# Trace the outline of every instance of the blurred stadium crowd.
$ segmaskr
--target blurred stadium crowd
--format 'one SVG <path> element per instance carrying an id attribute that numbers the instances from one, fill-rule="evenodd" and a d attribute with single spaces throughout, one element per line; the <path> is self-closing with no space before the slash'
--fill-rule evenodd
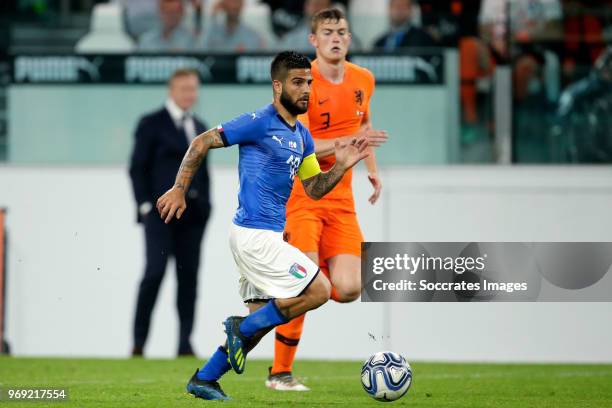
<path id="1" fill-rule="evenodd" d="M 11 53 L 43 52 L 122 53 L 216 53 L 275 52 L 282 49 L 290 49 L 312 54 L 313 50 L 308 41 L 310 15 L 332 5 L 343 8 L 349 17 L 353 35 L 351 52 L 409 53 L 412 48 L 449 47 L 458 49 L 460 58 L 460 96 L 462 108 L 461 142 L 465 152 L 464 161 L 487 161 L 482 146 L 490 143 L 493 124 L 492 90 L 496 66 L 512 66 L 514 162 L 612 162 L 612 56 L 604 50 L 612 44 L 612 0 L 301 0 L 9 0 L 1 2 L 0 47 Z"/>

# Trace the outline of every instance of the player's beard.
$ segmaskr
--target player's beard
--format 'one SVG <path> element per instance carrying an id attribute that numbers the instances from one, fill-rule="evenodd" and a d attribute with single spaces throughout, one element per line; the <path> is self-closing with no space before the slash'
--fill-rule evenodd
<path id="1" fill-rule="evenodd" d="M 287 111 L 291 114 L 295 116 L 302 114 L 307 112 L 307 103 L 305 108 L 300 107 L 297 103 L 293 102 L 290 96 L 283 90 L 280 96 L 280 102 Z"/>

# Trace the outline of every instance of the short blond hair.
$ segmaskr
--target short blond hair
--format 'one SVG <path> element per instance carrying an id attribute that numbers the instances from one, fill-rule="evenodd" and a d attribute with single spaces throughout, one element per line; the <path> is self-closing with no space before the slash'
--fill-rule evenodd
<path id="1" fill-rule="evenodd" d="M 346 17 L 343 11 L 337 8 L 327 8 L 318 12 L 312 17 L 311 24 L 311 33 L 315 34 L 317 29 L 320 24 L 326 21 L 330 20 L 334 22 L 338 22 L 343 19 L 346 20 Z"/>

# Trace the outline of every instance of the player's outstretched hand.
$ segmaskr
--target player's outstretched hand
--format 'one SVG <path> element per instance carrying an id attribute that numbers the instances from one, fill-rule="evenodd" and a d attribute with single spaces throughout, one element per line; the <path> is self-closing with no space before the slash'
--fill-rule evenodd
<path id="1" fill-rule="evenodd" d="M 343 143 L 337 140 L 334 142 L 336 162 L 345 172 L 352 167 L 361 160 L 369 156 L 367 150 L 368 142 L 365 137 L 353 138 L 349 143 Z"/>
<path id="2" fill-rule="evenodd" d="M 157 209 L 165 223 L 168 224 L 176 214 L 176 218 L 179 219 L 186 209 L 186 204 L 183 190 L 173 187 L 162 195 L 157 202 Z"/>
<path id="3" fill-rule="evenodd" d="M 355 137 L 360 138 L 364 137 L 367 139 L 369 147 L 378 147 L 385 143 L 388 139 L 388 135 L 386 131 L 380 130 L 372 129 L 370 125 L 363 125 L 357 134 L 355 134 Z"/>

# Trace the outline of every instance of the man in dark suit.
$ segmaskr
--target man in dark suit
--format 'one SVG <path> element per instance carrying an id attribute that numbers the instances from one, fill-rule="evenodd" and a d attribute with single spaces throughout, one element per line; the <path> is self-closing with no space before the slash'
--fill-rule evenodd
<path id="1" fill-rule="evenodd" d="M 203 162 L 187 194 L 188 208 L 182 218 L 166 225 L 154 211 L 154 203 L 169 188 L 173 186 L 178 169 L 191 140 L 208 128 L 190 112 L 197 99 L 199 84 L 197 72 L 184 69 L 175 72 L 169 81 L 169 96 L 163 108 L 145 116 L 140 120 L 135 133 L 135 143 L 130 165 L 130 174 L 135 197 L 138 207 L 138 222 L 144 224 L 146 247 L 146 268 L 139 288 L 134 325 L 134 341 L 132 355 L 142 355 L 149 330 L 151 316 L 169 256 L 174 256 L 177 270 L 177 303 L 180 325 L 178 355 L 193 355 L 190 339 L 193 325 L 201 242 L 210 211 L 209 192 L 209 180 L 207 165 Z"/>
<path id="2" fill-rule="evenodd" d="M 425 31 L 418 27 L 413 26 L 411 22 L 412 16 L 412 0 L 390 0 L 389 7 L 390 30 L 377 39 L 374 44 L 374 49 L 379 51 L 392 52 L 398 49 L 409 47 L 429 47 L 436 46 L 435 42 L 431 36 Z"/>

